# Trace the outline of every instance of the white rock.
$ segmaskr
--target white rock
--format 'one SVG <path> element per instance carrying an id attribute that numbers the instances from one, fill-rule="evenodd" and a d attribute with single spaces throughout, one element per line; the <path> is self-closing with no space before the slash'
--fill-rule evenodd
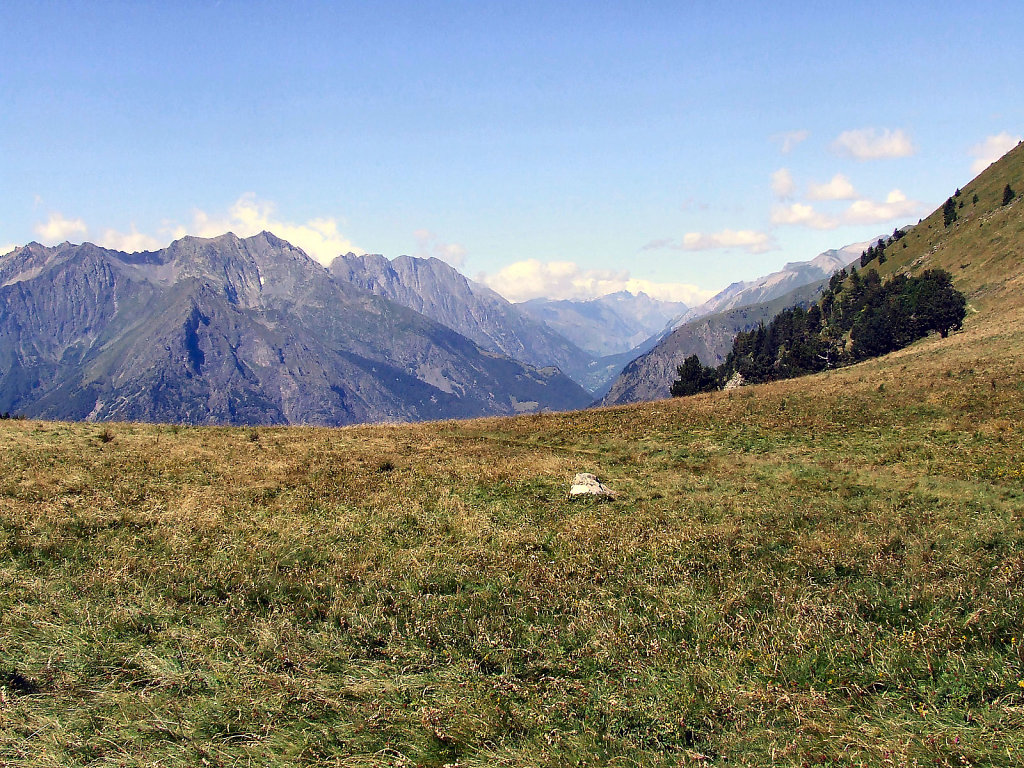
<path id="1" fill-rule="evenodd" d="M 600 482 L 595 475 L 588 473 L 577 473 L 574 478 L 569 493 L 570 498 L 589 496 L 615 498 L 616 493 Z"/>
<path id="2" fill-rule="evenodd" d="M 730 390 L 745 386 L 745 379 L 737 370 L 724 386 L 724 390 Z"/>

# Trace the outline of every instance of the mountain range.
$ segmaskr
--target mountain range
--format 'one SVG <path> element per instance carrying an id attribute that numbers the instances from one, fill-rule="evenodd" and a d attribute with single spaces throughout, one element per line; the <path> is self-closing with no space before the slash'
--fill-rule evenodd
<path id="1" fill-rule="evenodd" d="M 390 260 L 381 255 L 348 253 L 333 260 L 329 269 L 334 276 L 362 290 L 383 297 L 421 313 L 461 333 L 484 348 L 538 366 L 556 366 L 596 397 L 603 396 L 624 365 L 652 347 L 671 319 L 687 308 L 684 303 L 655 300 L 642 293 L 635 295 L 624 291 L 585 301 L 538 299 L 514 305 L 490 288 L 461 274 L 453 267 L 438 259 L 401 256 Z"/>
<path id="2" fill-rule="evenodd" d="M 855 261 L 869 242 L 847 245 L 750 281 L 736 282 L 696 308 L 623 292 L 584 301 L 537 299 L 515 304 L 439 259 L 350 253 L 337 257 L 327 269 L 270 232 L 250 237 L 184 238 L 159 251 L 128 254 L 88 244 L 45 247 L 33 242 L 0 258 L 0 410 L 53 418 L 239 424 L 274 423 L 343 424 L 369 421 L 438 419 L 585 407 L 593 402 L 609 405 L 668 397 L 676 366 L 693 353 L 709 366 L 722 362 L 737 331 L 748 330 L 786 307 L 814 300 L 831 274 Z"/>
<path id="3" fill-rule="evenodd" d="M 557 300 L 538 298 L 516 304 L 523 311 L 541 321 L 596 357 L 611 357 L 632 351 L 652 337 L 666 330 L 671 321 L 687 310 L 687 305 L 681 302 L 655 300 L 644 293 L 633 294 L 626 291 L 621 291 L 588 300 Z"/>
<path id="4" fill-rule="evenodd" d="M 128 254 L 88 244 L 44 247 L 34 242 L 0 257 L 0 410 L 53 419 L 134 420 L 218 424 L 342 424 L 371 421 L 438 419 L 585 407 L 592 399 L 589 393 L 555 367 L 535 367 L 482 348 L 461 334 L 410 309 L 341 281 L 299 249 L 266 232 L 242 240 L 230 233 L 213 239 L 186 237 L 159 251 Z"/>
<path id="5" fill-rule="evenodd" d="M 514 305 L 439 259 L 344 254 L 326 269 L 283 240 L 267 232 L 252 237 L 184 238 L 159 251 L 128 254 L 88 244 L 45 247 L 33 242 L 0 258 L 0 410 L 52 418 L 240 424 L 267 423 L 342 424 L 369 421 L 432 419 L 585 407 L 596 398 L 607 404 L 664 396 L 677 358 L 695 351 L 711 363 L 724 354 L 735 332 L 770 316 L 769 309 L 716 312 L 829 273 L 859 252 L 859 245 L 831 252 L 752 282 L 735 284 L 697 309 L 623 292 L 585 301 L 538 299 Z M 666 339 L 675 317 L 712 312 L 685 323 Z"/>
<path id="6" fill-rule="evenodd" d="M 485 349 L 538 366 L 556 366 L 578 382 L 585 380 L 588 365 L 593 361 L 593 357 L 542 322 L 538 322 L 485 285 L 469 279 L 440 259 L 403 256 L 390 260 L 381 255 L 348 253 L 335 259 L 330 266 L 331 273 L 339 280 L 350 283 L 362 290 L 385 298 L 421 313 L 469 338 Z"/>

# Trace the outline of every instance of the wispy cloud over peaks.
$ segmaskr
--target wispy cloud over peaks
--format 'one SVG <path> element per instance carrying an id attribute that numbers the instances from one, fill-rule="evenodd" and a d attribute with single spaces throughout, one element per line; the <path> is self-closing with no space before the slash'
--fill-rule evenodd
<path id="1" fill-rule="evenodd" d="M 684 235 L 681 240 L 663 239 L 652 240 L 643 246 L 641 250 L 655 250 L 665 248 L 686 251 L 702 251 L 732 249 L 744 250 L 750 253 L 762 253 L 777 248 L 775 241 L 768 233 L 754 230 L 740 230 L 724 229 L 713 233 L 691 232 Z"/>
<path id="2" fill-rule="evenodd" d="M 467 251 L 461 244 L 444 242 L 434 233 L 427 229 L 418 229 L 413 234 L 417 244 L 416 255 L 421 258 L 436 258 L 443 261 L 456 268 L 461 268 L 465 262 Z"/>
<path id="3" fill-rule="evenodd" d="M 884 202 L 877 202 L 869 200 L 858 200 L 851 204 L 844 216 L 845 223 L 860 224 L 881 223 L 911 217 L 921 211 L 921 203 L 908 199 L 904 193 L 898 189 L 894 189 L 888 195 Z"/>
<path id="4" fill-rule="evenodd" d="M 655 299 L 684 302 L 692 306 L 707 300 L 714 292 L 687 283 L 661 282 L 632 278 L 628 271 L 584 269 L 572 261 L 555 261 L 543 262 L 536 259 L 530 259 L 509 264 L 494 275 L 481 274 L 476 278 L 512 302 L 540 298 L 585 300 L 624 290 L 634 293 L 643 292 Z"/>
<path id="5" fill-rule="evenodd" d="M 50 212 L 46 222 L 37 224 L 34 228 L 35 233 L 40 237 L 42 243 L 51 245 L 75 238 L 85 238 L 89 228 L 81 218 L 72 219 L 66 218 L 59 212 Z"/>
<path id="6" fill-rule="evenodd" d="M 56 244 L 70 239 L 83 240 L 89 238 L 89 228 L 82 218 L 68 219 L 58 212 L 51 212 L 46 222 L 38 224 L 33 228 L 44 244 Z M 96 240 L 97 244 L 107 248 L 127 252 L 134 252 L 159 248 L 161 243 L 154 237 L 138 232 L 133 223 L 130 232 L 123 233 L 113 229 L 107 229 Z"/>
<path id="7" fill-rule="evenodd" d="M 225 214 L 213 214 L 197 209 L 193 211 L 192 222 L 186 225 L 171 221 L 165 222 L 158 233 L 159 237 L 138 231 L 133 222 L 128 233 L 108 228 L 95 240 L 99 245 L 119 251 L 132 252 L 159 249 L 171 240 L 190 235 L 201 237 L 215 237 L 230 231 L 241 237 L 247 237 L 265 230 L 271 232 L 303 250 L 310 256 L 326 265 L 338 255 L 351 251 L 362 252 L 351 241 L 342 235 L 336 219 L 325 217 L 311 219 L 304 223 L 289 222 L 276 217 L 275 203 L 259 199 L 252 193 L 240 197 Z M 47 221 L 36 225 L 34 229 L 44 244 L 55 244 L 71 238 L 86 239 L 90 229 L 82 218 L 69 219 L 56 212 L 51 212 Z"/>
<path id="8" fill-rule="evenodd" d="M 129 233 L 123 233 L 113 229 L 107 229 L 99 239 L 98 244 L 111 249 L 129 253 L 158 250 L 164 244 L 154 237 L 137 231 L 136 226 L 132 224 Z"/>
<path id="9" fill-rule="evenodd" d="M 840 154 L 849 156 L 861 161 L 888 158 L 896 158 L 910 156 L 916 152 L 916 148 L 903 130 L 899 129 L 893 130 L 885 129 L 880 131 L 873 128 L 867 128 L 846 131 L 840 134 L 832 145 L 832 149 Z"/>
<path id="10" fill-rule="evenodd" d="M 1006 131 L 999 134 L 987 137 L 984 141 L 970 148 L 969 153 L 974 159 L 970 170 L 977 175 L 1019 143 L 1021 136 L 1013 136 Z"/>
<path id="11" fill-rule="evenodd" d="M 808 130 L 794 130 L 775 135 L 771 138 L 780 145 L 780 151 L 784 154 L 789 154 L 797 146 L 806 140 L 810 135 Z"/>
<path id="12" fill-rule="evenodd" d="M 248 237 L 263 231 L 269 231 L 301 249 L 322 264 L 329 264 L 336 256 L 349 252 L 363 252 L 341 233 L 336 219 L 327 217 L 314 218 L 304 223 L 289 222 L 276 218 L 276 205 L 272 202 L 258 199 L 254 194 L 248 193 L 239 198 L 231 207 L 226 215 L 213 215 L 201 210 L 194 211 L 191 225 L 170 224 L 167 229 L 174 238 L 190 235 L 201 237 L 214 237 L 229 231 L 241 237 Z"/>
<path id="13" fill-rule="evenodd" d="M 922 207 L 918 201 L 910 200 L 899 189 L 893 189 L 882 202 L 865 199 L 854 200 L 840 215 L 829 215 L 816 210 L 812 205 L 796 202 L 786 206 L 777 206 L 772 210 L 771 222 L 777 225 L 800 226 L 812 229 L 823 230 L 833 229 L 841 225 L 874 224 L 909 218 L 919 213 Z"/>

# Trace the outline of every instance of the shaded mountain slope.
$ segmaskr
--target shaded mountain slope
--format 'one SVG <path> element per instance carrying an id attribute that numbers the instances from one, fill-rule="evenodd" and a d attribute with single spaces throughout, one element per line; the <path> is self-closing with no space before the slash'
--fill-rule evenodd
<path id="1" fill-rule="evenodd" d="M 588 388 L 594 384 L 589 367 L 594 358 L 558 333 L 521 310 L 489 288 L 467 278 L 445 262 L 435 258 L 425 259 L 403 256 L 390 260 L 380 255 L 357 255 L 350 253 L 334 259 L 329 270 L 337 279 L 415 310 L 460 333 L 486 349 L 537 366 L 555 366 Z"/>
<path id="2" fill-rule="evenodd" d="M 244 240 L 229 234 L 213 239 L 183 238 L 162 251 L 127 255 L 90 245 L 26 246 L 0 259 L 0 409 L 53 418 L 147 420 L 204 423 L 295 423 L 340 424 L 365 421 L 445 418 L 579 407 L 590 399 L 585 391 L 555 369 L 538 369 L 481 349 L 466 338 L 416 312 L 332 279 L 327 271 L 300 250 L 266 232 Z"/>

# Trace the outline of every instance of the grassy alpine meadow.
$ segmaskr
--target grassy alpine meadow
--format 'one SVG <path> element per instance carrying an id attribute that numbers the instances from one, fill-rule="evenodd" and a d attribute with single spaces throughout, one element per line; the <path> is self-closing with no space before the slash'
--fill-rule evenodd
<path id="1" fill-rule="evenodd" d="M 965 330 L 857 366 L 803 379 L 617 409 L 463 422 L 347 428 L 192 428 L 152 425 L 0 421 L 0 764 L 16 766 L 592 766 L 763 765 L 1024 766 L 1024 311 L 1014 299 L 1001 312 L 970 315 Z M 569 501 L 567 487 L 576 471 L 592 471 L 619 493 L 614 502 Z"/>

